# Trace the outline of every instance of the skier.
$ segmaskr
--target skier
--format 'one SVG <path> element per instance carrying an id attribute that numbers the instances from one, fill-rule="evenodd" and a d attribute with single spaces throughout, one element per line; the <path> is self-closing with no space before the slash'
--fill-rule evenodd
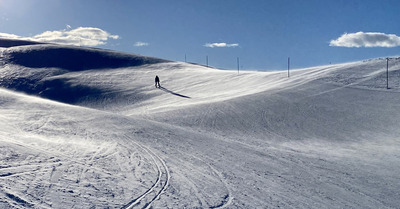
<path id="1" fill-rule="evenodd" d="M 155 87 L 158 88 L 156 87 L 160 88 L 161 87 L 160 84 L 160 80 L 158 76 L 156 74 L 155 81 Z"/>

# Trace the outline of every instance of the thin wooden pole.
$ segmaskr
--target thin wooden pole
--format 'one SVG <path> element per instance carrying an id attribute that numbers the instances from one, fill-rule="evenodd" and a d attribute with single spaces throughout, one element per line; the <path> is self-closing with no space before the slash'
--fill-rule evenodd
<path id="1" fill-rule="evenodd" d="M 389 89 L 389 81 L 388 83 L 389 77 L 389 72 L 388 68 L 389 64 L 389 58 L 386 59 L 387 63 L 387 69 L 386 73 L 387 77 L 386 75 L 387 79 L 387 89 Z"/>
<path id="2" fill-rule="evenodd" d="M 239 57 L 237 57 L 237 63 L 238 75 L 239 73 L 240 68 L 239 61 Z"/>
<path id="3" fill-rule="evenodd" d="M 289 73 L 290 67 L 290 57 L 288 57 L 288 79 L 290 76 L 290 71 Z"/>

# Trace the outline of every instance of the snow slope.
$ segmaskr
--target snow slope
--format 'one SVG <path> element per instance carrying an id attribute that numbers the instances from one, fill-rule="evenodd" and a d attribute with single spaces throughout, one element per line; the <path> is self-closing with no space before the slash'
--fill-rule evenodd
<path id="1" fill-rule="evenodd" d="M 0 112 L 0 208 L 152 208 L 277 208 L 396 208 L 400 203 L 399 161 L 400 157 L 400 61 L 397 57 L 390 60 L 390 89 L 386 89 L 386 60 L 380 59 L 294 70 L 288 79 L 286 72 L 241 72 L 212 69 L 202 66 L 97 49 L 26 43 L 13 46 L 9 40 L 0 40 L 0 52 Z M 154 75 L 160 76 L 162 89 L 154 88 Z"/>

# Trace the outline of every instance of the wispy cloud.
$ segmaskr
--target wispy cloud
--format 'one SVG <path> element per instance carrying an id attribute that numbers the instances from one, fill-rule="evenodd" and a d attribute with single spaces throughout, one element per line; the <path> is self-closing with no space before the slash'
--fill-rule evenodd
<path id="1" fill-rule="evenodd" d="M 220 48 L 225 47 L 237 47 L 240 45 L 236 43 L 231 44 L 223 43 L 207 43 L 203 46 L 211 48 L 218 47 Z"/>
<path id="2" fill-rule="evenodd" d="M 346 33 L 341 36 L 335 40 L 331 40 L 330 42 L 330 46 L 343 47 L 358 47 L 356 48 L 363 47 L 393 47 L 400 46 L 400 37 L 394 34 L 388 34 L 376 32 L 358 32 L 356 33 Z"/>
<path id="3" fill-rule="evenodd" d="M 41 42 L 62 44 L 69 45 L 73 45 L 80 46 L 78 45 L 87 46 L 97 46 L 106 44 L 106 41 L 110 39 L 119 39 L 119 35 L 113 35 L 101 29 L 92 27 L 80 27 L 70 30 L 46 31 L 40 34 L 30 37 L 24 37 L 12 34 L 0 33 L 0 38 L 6 38 L 26 40 Z M 67 29 L 71 29 L 69 25 L 67 25 Z"/>
<path id="4" fill-rule="evenodd" d="M 133 45 L 137 47 L 148 46 L 149 44 L 150 43 L 143 42 L 137 42 Z"/>

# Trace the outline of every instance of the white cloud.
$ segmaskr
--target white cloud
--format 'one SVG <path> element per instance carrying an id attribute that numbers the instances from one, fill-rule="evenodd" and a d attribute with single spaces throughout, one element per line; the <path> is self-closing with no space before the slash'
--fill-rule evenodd
<path id="1" fill-rule="evenodd" d="M 150 43 L 143 42 L 137 42 L 133 45 L 137 47 L 148 46 L 149 44 Z"/>
<path id="2" fill-rule="evenodd" d="M 330 46 L 345 47 L 393 47 L 400 46 L 400 37 L 394 34 L 388 34 L 376 32 L 358 32 L 356 33 L 346 33 L 339 37 L 338 39 L 330 41 Z"/>
<path id="3" fill-rule="evenodd" d="M 106 44 L 106 41 L 110 39 L 119 39 L 119 35 L 113 35 L 103 30 L 98 28 L 88 27 L 80 27 L 72 30 L 46 31 L 40 34 L 36 35 L 32 37 L 23 37 L 11 34 L 4 33 L 0 33 L 0 38 L 6 38 L 26 40 L 41 42 L 63 44 L 80 46 L 78 45 L 87 46 L 95 46 L 102 45 Z"/>
<path id="4" fill-rule="evenodd" d="M 240 45 L 236 43 L 233 44 L 221 43 L 207 43 L 203 46 L 211 48 L 218 47 L 237 47 Z"/>

